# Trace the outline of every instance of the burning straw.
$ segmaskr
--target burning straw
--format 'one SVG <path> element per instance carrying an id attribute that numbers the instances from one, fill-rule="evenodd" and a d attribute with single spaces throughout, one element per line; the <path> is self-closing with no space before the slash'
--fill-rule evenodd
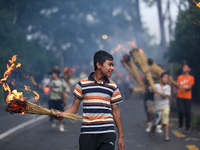
<path id="1" fill-rule="evenodd" d="M 123 55 L 123 60 L 121 62 L 124 66 L 129 72 L 133 77 L 134 78 L 135 78 L 139 87 L 143 87 L 143 85 L 142 81 L 141 81 L 138 73 L 135 66 L 133 61 L 131 57 L 128 55 Z"/>
<path id="2" fill-rule="evenodd" d="M 160 79 L 161 74 L 165 71 L 159 66 L 151 59 L 148 59 L 149 71 L 151 72 L 152 76 L 158 79 Z M 172 78 L 170 75 L 169 80 L 172 84 L 173 84 L 177 86 L 179 86 Z"/>
<path id="3" fill-rule="evenodd" d="M 6 109 L 6 111 L 10 112 L 12 114 L 20 113 L 23 114 L 25 113 L 30 114 L 47 115 L 51 116 L 55 116 L 56 114 L 55 110 L 51 109 L 51 110 L 45 108 L 32 103 L 24 100 L 27 98 L 23 97 L 23 92 L 17 92 L 17 90 L 15 88 L 12 92 L 11 90 L 8 83 L 7 84 L 7 80 L 9 76 L 12 72 L 13 71 L 21 66 L 21 63 L 17 63 L 17 55 L 14 55 L 10 61 L 9 59 L 9 63 L 11 64 L 7 64 L 7 69 L 4 74 L 3 78 L 0 81 L 0 85 L 1 83 L 5 91 L 9 91 L 7 92 L 9 93 L 6 99 L 7 104 Z M 82 117 L 75 114 L 67 113 L 63 113 L 63 117 L 68 119 L 72 121 L 72 119 L 75 120 L 80 120 Z M 35 97 L 33 100 L 37 100 L 39 99 L 39 95 L 36 91 L 32 91 L 36 96 Z M 31 91 L 31 90 L 30 87 L 24 85 L 26 91 Z M 31 82 L 35 81 L 31 78 L 33 81 Z"/>
<path id="4" fill-rule="evenodd" d="M 55 110 L 51 109 L 50 110 L 45 108 L 32 103 L 27 101 L 23 101 L 18 99 L 16 99 L 9 101 L 9 102 L 6 107 L 6 111 L 11 113 L 12 114 L 20 114 L 18 113 L 25 114 L 23 113 L 27 114 L 31 114 L 44 115 L 55 116 L 56 114 Z M 67 113 L 63 113 L 63 117 L 69 119 L 70 121 L 75 120 L 81 120 L 82 118 L 82 117 L 75 114 Z"/>
<path id="5" fill-rule="evenodd" d="M 147 62 L 147 58 L 145 53 L 144 53 L 142 49 L 136 48 L 138 49 L 133 49 L 130 53 L 133 58 L 134 63 L 136 64 L 138 68 L 142 71 L 149 83 L 152 88 L 155 89 L 154 85 L 154 81 L 153 80 L 150 72 L 149 69 Z"/>

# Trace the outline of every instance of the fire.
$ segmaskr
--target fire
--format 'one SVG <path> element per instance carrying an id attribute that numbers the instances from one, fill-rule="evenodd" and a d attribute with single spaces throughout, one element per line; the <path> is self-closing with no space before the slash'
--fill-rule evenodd
<path id="1" fill-rule="evenodd" d="M 193 0 L 196 4 L 198 8 L 199 7 L 200 9 L 200 2 L 195 2 L 197 1 Z"/>
<path id="2" fill-rule="evenodd" d="M 7 106 L 8 104 L 11 108 L 18 107 L 13 101 L 14 101 L 18 100 L 17 101 L 17 103 L 20 103 L 20 107 L 21 105 L 21 104 L 26 98 L 24 97 L 22 92 L 18 92 L 15 88 L 12 92 L 9 86 L 6 82 L 9 76 L 12 72 L 15 69 L 21 67 L 21 63 L 16 63 L 17 59 L 17 55 L 14 55 L 11 60 L 8 60 L 8 61 L 10 64 L 11 65 L 7 64 L 7 69 L 4 74 L 3 78 L 0 80 L 0 84 L 2 84 L 2 86 L 4 89 L 4 90 L 9 92 L 7 97 L 6 100 Z M 39 95 L 36 91 L 34 91 L 32 92 L 36 95 L 33 100 L 38 100 L 40 96 Z M 30 87 L 25 85 L 24 84 L 25 90 L 30 91 L 31 91 Z M 11 80 L 11 84 L 13 84 L 14 86 L 14 84 Z M 23 113 L 23 111 L 19 110 L 22 111 L 19 113 Z M 18 102 L 18 101 L 22 101 L 20 102 Z M 19 107 L 18 109 L 20 109 Z"/>
<path id="3" fill-rule="evenodd" d="M 25 90 L 30 91 L 31 91 L 30 87 L 25 85 L 24 84 Z"/>
<path id="4" fill-rule="evenodd" d="M 17 92 L 16 88 L 15 90 L 12 91 L 11 94 L 8 95 L 6 99 L 6 103 L 11 103 L 9 102 L 15 99 L 18 99 L 22 101 L 24 101 L 25 97 L 24 99 L 23 94 L 22 92 Z"/>
<path id="5" fill-rule="evenodd" d="M 12 101 L 11 101 L 6 108 L 6 111 L 11 113 L 12 114 L 16 113 L 20 113 L 24 114 L 25 109 L 26 111 L 27 105 L 26 101 L 16 100 L 16 99 Z"/>
<path id="6" fill-rule="evenodd" d="M 8 63 L 12 63 L 11 64 L 17 60 L 17 55 L 14 55 L 11 60 L 7 60 L 10 62 Z"/>
<path id="7" fill-rule="evenodd" d="M 35 91 L 32 92 L 36 95 L 34 99 L 32 99 L 37 101 L 40 97 L 39 94 Z"/>
<path id="8" fill-rule="evenodd" d="M 135 43 L 136 42 L 130 41 L 128 42 L 127 43 L 127 44 L 137 49 L 138 48 Z"/>
<path id="9" fill-rule="evenodd" d="M 21 63 L 18 63 L 16 67 L 17 68 L 21 67 Z"/>
<path id="10" fill-rule="evenodd" d="M 118 44 L 117 48 L 113 49 L 116 51 L 119 51 L 123 46 L 124 45 Z"/>
<path id="11" fill-rule="evenodd" d="M 27 75 L 22 74 L 24 78 L 28 78 L 29 76 L 30 75 L 25 76 Z"/>

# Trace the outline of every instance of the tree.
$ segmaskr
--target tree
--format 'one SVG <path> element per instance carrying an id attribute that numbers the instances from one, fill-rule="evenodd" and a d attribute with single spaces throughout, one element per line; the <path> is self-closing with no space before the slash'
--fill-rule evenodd
<path id="1" fill-rule="evenodd" d="M 171 41 L 168 50 L 167 56 L 169 57 L 169 61 L 172 62 L 176 62 L 181 63 L 184 61 L 191 65 L 192 71 L 193 76 L 194 74 L 195 80 L 195 85 L 193 89 L 194 93 L 194 97 L 197 102 L 200 97 L 200 93 L 199 95 L 198 89 L 200 88 L 200 76 L 199 78 L 200 70 L 200 66 L 198 65 L 200 53 L 199 48 L 200 50 L 200 45 L 199 41 L 200 35 L 200 25 L 199 27 L 200 21 L 199 17 L 200 9 L 196 7 L 195 3 L 191 3 L 189 8 L 185 10 L 180 10 L 174 33 L 174 40 Z"/>

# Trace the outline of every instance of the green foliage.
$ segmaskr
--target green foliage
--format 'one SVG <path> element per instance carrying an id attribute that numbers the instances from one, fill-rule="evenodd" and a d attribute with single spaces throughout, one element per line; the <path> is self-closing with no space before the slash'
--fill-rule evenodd
<path id="1" fill-rule="evenodd" d="M 199 48 L 200 50 L 200 41 L 199 43 L 200 35 L 200 26 L 195 24 L 195 23 L 199 24 L 200 22 L 199 13 L 200 15 L 200 9 L 194 4 L 190 6 L 187 10 L 183 10 L 179 12 L 178 18 L 174 34 L 174 40 L 171 41 L 168 50 L 167 56 L 169 57 L 169 61 L 172 62 L 182 63 L 184 61 L 191 65 L 192 71 L 191 73 L 195 76 L 195 86 L 193 89 L 194 93 L 193 97 L 197 100 L 200 98 L 200 94 L 197 93 L 200 93 L 196 90 L 200 88 L 200 77 L 199 79 L 200 70 L 199 59 L 200 53 Z"/>
<path id="2" fill-rule="evenodd" d="M 196 115 L 195 114 L 192 118 L 191 125 L 193 128 L 200 130 L 200 116 Z"/>

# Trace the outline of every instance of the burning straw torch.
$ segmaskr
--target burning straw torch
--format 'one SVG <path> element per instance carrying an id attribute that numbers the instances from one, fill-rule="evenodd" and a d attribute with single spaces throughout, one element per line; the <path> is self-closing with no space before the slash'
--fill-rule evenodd
<path id="1" fill-rule="evenodd" d="M 123 54 L 123 60 L 121 60 L 121 62 L 124 66 L 129 72 L 133 77 L 134 78 L 135 78 L 139 87 L 140 88 L 137 88 L 131 89 L 135 92 L 143 92 L 144 90 L 142 81 L 141 81 L 138 73 L 134 64 L 133 60 L 129 55 L 125 54 L 124 56 Z"/>
<path id="2" fill-rule="evenodd" d="M 51 110 L 45 108 L 37 105 L 26 100 L 26 98 L 24 97 L 22 92 L 17 92 L 17 90 L 16 89 L 12 91 L 11 90 L 6 81 L 11 73 L 12 73 L 12 71 L 21 66 L 21 63 L 17 63 L 17 55 L 14 55 L 10 61 L 9 59 L 10 66 L 8 63 L 7 65 L 7 69 L 5 72 L 3 77 L 0 81 L 0 83 L 4 89 L 4 90 L 9 92 L 9 93 L 6 99 L 6 103 L 7 103 L 6 107 L 6 111 L 10 112 L 12 114 L 33 114 L 44 115 L 55 116 L 56 113 L 55 110 L 51 109 Z M 75 114 L 67 113 L 63 113 L 63 117 L 68 119 L 72 121 L 73 120 L 81 120 L 82 117 Z M 36 96 L 31 100 L 33 100 L 35 101 L 39 99 L 39 95 L 36 91 L 32 91 Z M 26 91 L 31 91 L 29 86 L 24 86 Z"/>
<path id="3" fill-rule="evenodd" d="M 153 90 L 154 88 L 155 90 L 154 83 L 151 73 L 150 73 L 147 61 L 147 59 L 146 55 L 142 49 L 137 48 L 132 50 L 131 49 L 130 53 L 133 58 L 133 60 L 137 67 L 142 71 L 149 83 Z"/>

